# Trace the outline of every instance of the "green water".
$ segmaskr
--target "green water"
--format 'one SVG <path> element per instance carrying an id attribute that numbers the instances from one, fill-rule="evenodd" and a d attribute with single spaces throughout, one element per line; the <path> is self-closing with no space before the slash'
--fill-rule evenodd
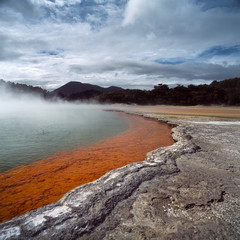
<path id="1" fill-rule="evenodd" d="M 60 104 L 30 103 L 32 102 L 24 103 L 20 102 L 19 104 L 6 102 L 0 104 L 0 171 L 3 172 L 20 165 L 24 165 L 48 157 L 57 152 L 67 150 L 71 150 L 82 146 L 89 145 L 103 139 L 119 134 L 127 129 L 127 124 L 125 119 L 116 113 L 103 111 L 98 106 L 86 105 Z"/>

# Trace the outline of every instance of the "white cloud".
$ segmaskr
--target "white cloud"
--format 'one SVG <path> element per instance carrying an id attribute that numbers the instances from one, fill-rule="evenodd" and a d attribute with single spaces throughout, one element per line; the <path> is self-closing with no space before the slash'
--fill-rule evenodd
<path id="1" fill-rule="evenodd" d="M 36 4 L 40 6 L 57 6 L 61 7 L 65 5 L 74 5 L 82 2 L 82 0 L 55 0 L 54 2 L 49 0 L 29 0 L 34 4 Z"/>
<path id="2" fill-rule="evenodd" d="M 188 0 L 180 0 L 176 1 L 172 0 L 162 0 L 158 1 L 152 0 L 147 1 L 143 0 L 130 0 L 127 6 L 122 24 L 126 27 L 128 27 L 140 35 L 144 34 L 145 36 L 150 31 L 156 35 L 160 43 L 165 47 L 173 46 L 177 48 L 180 47 L 186 48 L 190 44 L 194 47 L 200 47 L 205 48 L 213 44 L 217 45 L 236 42 L 240 35 L 237 22 L 240 22 L 240 10 L 230 11 L 223 8 L 214 8 L 207 11 L 202 11 L 202 5 L 192 4 L 195 2 Z"/>
<path id="3" fill-rule="evenodd" d="M 239 44 L 240 34 L 239 28 L 240 18 L 239 8 L 228 5 L 221 8 L 204 1 L 197 5 L 195 0 L 148 0 L 124 0 L 116 2 L 112 0 L 97 0 L 87 1 L 73 0 L 69 1 L 59 0 L 54 2 L 47 0 L 24 0 L 26 8 L 20 7 L 11 0 L 9 4 L 0 9 L 0 78 L 7 80 L 27 81 L 52 88 L 56 83 L 60 85 L 72 80 L 84 81 L 102 85 L 147 86 L 157 84 L 157 81 L 182 82 L 191 81 L 196 82 L 227 78 L 240 75 L 238 70 L 240 57 L 238 51 L 230 54 L 214 55 L 207 58 L 199 58 L 200 54 L 214 46 L 222 46 L 231 47 Z M 169 64 L 158 64 L 155 60 L 164 63 L 164 61 Z M 179 60 L 181 64 L 170 64 Z M 28 16 L 23 14 L 28 11 Z"/>
<path id="4" fill-rule="evenodd" d="M 142 6 L 144 3 L 144 1 L 140 0 L 130 0 L 128 3 L 124 16 L 124 19 L 122 23 L 123 26 L 127 26 L 127 25 L 135 23 L 137 16 L 138 18 L 140 14 L 141 16 Z"/>

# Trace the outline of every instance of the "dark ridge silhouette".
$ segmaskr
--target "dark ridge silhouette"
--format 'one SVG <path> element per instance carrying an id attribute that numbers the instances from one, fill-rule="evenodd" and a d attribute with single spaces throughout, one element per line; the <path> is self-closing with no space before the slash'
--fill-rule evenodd
<path id="1" fill-rule="evenodd" d="M 180 85 L 174 88 L 169 88 L 168 85 L 162 84 L 155 86 L 153 90 L 125 89 L 114 87 L 104 88 L 96 85 L 86 84 L 78 82 L 70 82 L 52 92 L 49 92 L 39 87 L 35 87 L 17 83 L 7 82 L 0 80 L 0 90 L 6 91 L 9 90 L 13 95 L 26 94 L 36 95 L 48 100 L 62 99 L 68 101 L 84 101 L 89 102 L 93 101 L 105 104 L 106 103 L 114 103 L 137 104 L 145 105 L 149 104 L 154 105 L 160 104 L 177 105 L 183 105 L 187 106 L 194 105 L 223 105 L 240 106 L 240 78 L 231 79 L 220 81 L 213 81 L 210 85 L 204 84 L 195 86 L 195 85 L 184 86 Z"/>
<path id="2" fill-rule="evenodd" d="M 204 84 L 196 86 L 194 85 L 190 85 L 187 87 L 180 85 L 174 88 L 169 88 L 167 85 L 161 84 L 154 86 L 154 89 L 149 91 L 143 90 L 130 90 L 130 89 L 118 91 L 113 93 L 105 93 L 98 96 L 97 99 L 100 103 L 115 103 L 138 104 L 150 104 L 154 105 L 158 104 L 179 105 L 234 105 L 232 106 L 240 105 L 240 78 L 231 79 L 220 81 L 213 81 L 210 85 Z"/>
<path id="3" fill-rule="evenodd" d="M 95 92 L 96 95 L 97 91 L 99 94 L 104 93 L 112 92 L 120 90 L 124 90 L 122 88 L 113 86 L 106 88 L 95 85 L 85 83 L 77 82 L 70 82 L 55 90 L 54 91 L 55 93 L 66 96 L 67 97 L 71 97 L 71 95 L 79 94 L 85 92 L 85 93 L 90 92 Z M 81 96 L 80 94 L 79 96 Z"/>
<path id="4" fill-rule="evenodd" d="M 6 92 L 10 93 L 12 96 L 27 95 L 37 96 L 43 98 L 47 99 L 52 97 L 52 94 L 45 90 L 39 87 L 35 87 L 24 84 L 9 82 L 3 81 L 5 80 L 0 79 L 0 90 Z"/>
<path id="5" fill-rule="evenodd" d="M 94 99 L 96 97 L 102 94 L 100 91 L 94 90 L 88 90 L 83 92 L 72 94 L 68 97 L 67 96 L 67 100 L 72 101 L 90 101 Z"/>

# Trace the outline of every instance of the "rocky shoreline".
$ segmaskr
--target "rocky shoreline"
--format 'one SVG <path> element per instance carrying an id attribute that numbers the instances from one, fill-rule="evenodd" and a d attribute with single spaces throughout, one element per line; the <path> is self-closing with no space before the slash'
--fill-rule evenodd
<path id="1" fill-rule="evenodd" d="M 57 202 L 24 214 L 0 225 L 0 239 L 118 239 L 240 239 L 240 158 L 240 151 L 239 147 L 240 135 L 239 123 L 233 126 L 202 123 L 196 123 L 184 120 L 170 120 L 162 118 L 158 119 L 176 127 L 172 129 L 172 136 L 176 142 L 171 146 L 158 149 L 148 153 L 145 161 L 131 164 L 112 171 L 95 181 L 76 188 L 69 192 Z M 156 117 L 148 113 L 145 117 Z"/>

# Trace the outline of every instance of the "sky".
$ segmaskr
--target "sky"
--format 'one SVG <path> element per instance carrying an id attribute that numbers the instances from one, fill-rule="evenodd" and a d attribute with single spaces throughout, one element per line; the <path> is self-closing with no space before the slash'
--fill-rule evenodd
<path id="1" fill-rule="evenodd" d="M 114 0 L 0 0 L 0 79 L 41 87 L 50 90 L 57 88 L 70 81 L 76 81 L 99 85 L 104 87 L 115 86 L 127 88 L 152 89 L 154 85 L 163 84 L 176 85 L 201 84 L 210 83 L 214 80 L 222 80 L 236 77 L 240 77 L 240 0 Z"/>

